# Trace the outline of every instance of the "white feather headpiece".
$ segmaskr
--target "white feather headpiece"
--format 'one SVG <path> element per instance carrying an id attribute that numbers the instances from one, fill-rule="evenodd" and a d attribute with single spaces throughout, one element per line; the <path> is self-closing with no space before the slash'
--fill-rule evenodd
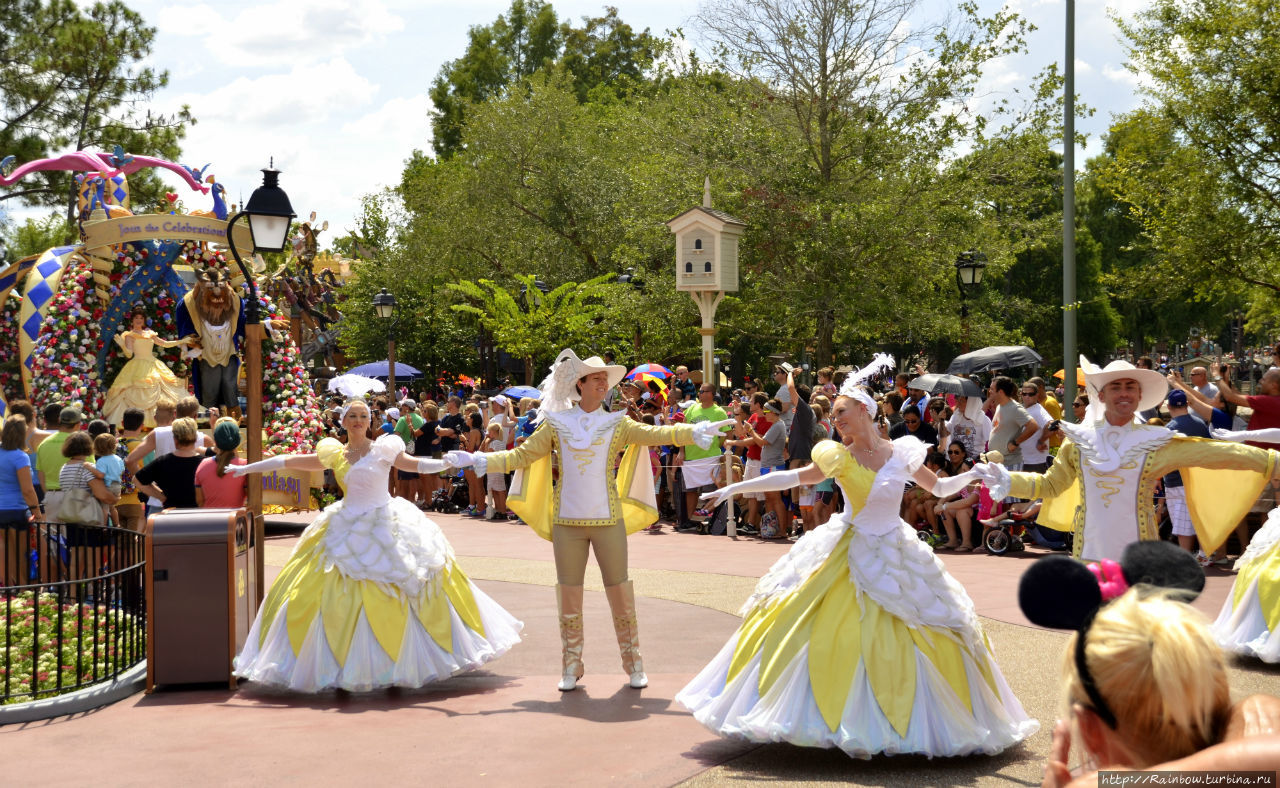
<path id="1" fill-rule="evenodd" d="M 895 368 L 895 361 L 891 354 L 876 353 L 870 363 L 860 369 L 850 373 L 844 382 L 839 392 L 839 396 L 851 397 L 859 401 L 873 418 L 876 414 L 878 409 L 875 401 L 864 386 L 873 378 Z"/>
<path id="2" fill-rule="evenodd" d="M 579 378 L 578 372 L 580 361 L 573 349 L 565 349 L 557 356 L 556 360 L 550 368 L 550 372 L 539 386 L 542 395 L 537 417 L 535 421 L 541 421 L 544 414 L 571 410 L 580 398 L 576 385 Z"/>

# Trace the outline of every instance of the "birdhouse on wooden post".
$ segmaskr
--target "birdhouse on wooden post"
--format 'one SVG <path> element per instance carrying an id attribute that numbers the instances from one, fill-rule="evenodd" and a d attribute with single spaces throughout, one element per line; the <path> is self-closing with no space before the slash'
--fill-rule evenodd
<path id="1" fill-rule="evenodd" d="M 714 364 L 715 312 L 725 293 L 739 290 L 738 271 L 738 242 L 747 227 L 743 221 L 711 207 L 710 182 L 709 176 L 704 182 L 703 205 L 687 210 L 666 223 L 676 238 L 676 290 L 689 292 L 700 312 L 701 324 L 703 381 L 717 381 Z M 731 506 L 726 520 L 728 532 L 731 537 L 737 531 Z M 725 454 L 726 478 L 732 478 L 730 467 L 731 455 Z"/>
<path id="2" fill-rule="evenodd" d="M 710 198 L 710 178 L 705 181 L 703 205 L 688 210 L 666 223 L 676 238 L 676 289 L 683 291 L 710 291 L 733 292 L 738 290 L 738 240 L 745 233 L 746 223 L 726 213 L 712 208 Z"/>

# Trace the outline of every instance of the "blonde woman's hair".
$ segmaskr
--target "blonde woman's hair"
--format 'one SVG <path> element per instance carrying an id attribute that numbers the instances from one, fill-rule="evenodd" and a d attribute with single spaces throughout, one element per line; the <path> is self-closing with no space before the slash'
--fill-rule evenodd
<path id="1" fill-rule="evenodd" d="M 429 421 L 435 421 L 439 419 L 439 409 L 435 402 L 428 401 L 423 406 L 426 416 Z"/>
<path id="2" fill-rule="evenodd" d="M 172 425 L 172 434 L 176 446 L 190 446 L 195 444 L 198 436 L 198 427 L 195 418 L 185 417 L 176 419 Z"/>
<path id="3" fill-rule="evenodd" d="M 173 399 L 167 398 L 162 398 L 156 401 L 155 408 L 155 412 L 162 415 L 166 414 L 171 415 L 175 414 L 177 409 L 177 404 Z"/>
<path id="4" fill-rule="evenodd" d="M 1085 663 L 1105 704 L 1116 717 L 1115 731 L 1135 762 L 1126 765 L 1139 768 L 1185 757 L 1218 742 L 1224 732 L 1230 705 L 1230 694 L 1223 655 L 1210 633 L 1204 616 L 1187 604 L 1148 587 L 1136 587 L 1100 609 L 1086 632 Z M 1072 635 L 1064 654 L 1065 708 L 1074 703 L 1091 706 L 1074 661 L 1077 634 Z"/>

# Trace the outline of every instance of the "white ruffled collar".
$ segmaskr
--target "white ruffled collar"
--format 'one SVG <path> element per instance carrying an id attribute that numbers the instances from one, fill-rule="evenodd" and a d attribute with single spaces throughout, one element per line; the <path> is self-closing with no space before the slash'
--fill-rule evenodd
<path id="1" fill-rule="evenodd" d="M 589 413 L 583 411 L 577 404 L 568 410 L 545 414 L 544 418 L 552 422 L 564 443 L 570 448 L 584 449 L 592 444 L 595 436 L 600 432 L 612 428 L 626 415 L 625 411 L 607 412 L 602 406 Z"/>
<path id="2" fill-rule="evenodd" d="M 1084 462 L 1097 471 L 1108 472 L 1116 470 L 1122 465 L 1168 443 L 1174 436 L 1173 432 L 1163 427 L 1135 423 L 1119 426 L 1110 425 L 1104 420 L 1088 425 L 1079 425 L 1060 421 L 1060 428 L 1078 448 Z"/>

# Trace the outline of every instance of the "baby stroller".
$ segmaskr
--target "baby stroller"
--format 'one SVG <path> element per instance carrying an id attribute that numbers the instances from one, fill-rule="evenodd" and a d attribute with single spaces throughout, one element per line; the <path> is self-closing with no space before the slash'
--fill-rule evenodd
<path id="1" fill-rule="evenodd" d="M 928 545 L 935 550 L 941 544 L 945 543 L 946 537 L 934 533 L 928 523 L 924 522 L 917 522 L 912 526 L 916 533 L 917 538 Z"/>
<path id="2" fill-rule="evenodd" d="M 997 525 L 993 526 L 984 539 L 984 545 L 989 553 L 999 555 L 1009 552 L 1019 552 L 1025 550 L 1024 538 L 1026 527 L 1025 523 L 1011 518 L 1005 517 Z"/>
<path id="3" fill-rule="evenodd" d="M 434 491 L 429 507 L 431 511 L 448 514 L 455 514 L 468 505 L 468 492 L 465 478 L 460 474 L 450 477 L 448 485 Z"/>

